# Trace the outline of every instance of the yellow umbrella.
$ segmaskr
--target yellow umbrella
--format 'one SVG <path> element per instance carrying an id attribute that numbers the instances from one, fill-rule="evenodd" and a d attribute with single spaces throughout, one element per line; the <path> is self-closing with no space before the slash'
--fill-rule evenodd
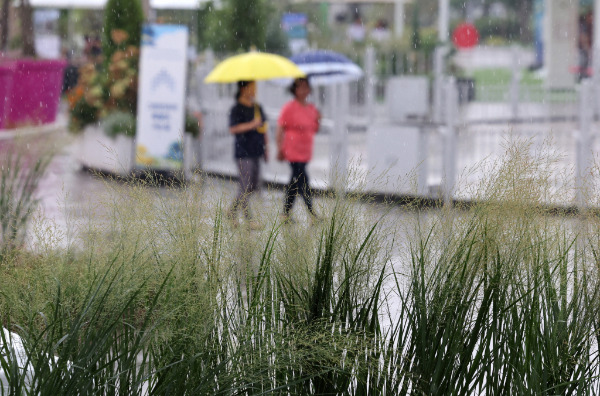
<path id="1" fill-rule="evenodd" d="M 230 83 L 238 81 L 243 81 L 264 80 L 280 78 L 291 78 L 306 77 L 305 73 L 298 68 L 295 64 L 286 58 L 278 55 L 253 51 L 244 54 L 233 56 L 219 63 L 209 74 L 204 81 L 207 83 Z"/>

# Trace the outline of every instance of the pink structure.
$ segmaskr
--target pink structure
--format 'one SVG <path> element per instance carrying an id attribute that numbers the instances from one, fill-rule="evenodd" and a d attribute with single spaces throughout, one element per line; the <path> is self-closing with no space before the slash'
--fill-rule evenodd
<path id="1" fill-rule="evenodd" d="M 67 63 L 62 60 L 41 60 L 23 59 L 14 61 L 14 71 L 12 75 L 12 86 L 8 95 L 5 93 L 5 100 L 9 97 L 5 114 L 5 127 L 15 127 L 28 124 L 38 125 L 55 121 L 60 100 L 64 70 Z"/>
<path id="2" fill-rule="evenodd" d="M 0 63 L 0 129 L 4 129 L 6 122 L 6 118 L 10 104 L 10 96 L 13 83 L 14 67 L 15 65 L 12 63 Z"/>

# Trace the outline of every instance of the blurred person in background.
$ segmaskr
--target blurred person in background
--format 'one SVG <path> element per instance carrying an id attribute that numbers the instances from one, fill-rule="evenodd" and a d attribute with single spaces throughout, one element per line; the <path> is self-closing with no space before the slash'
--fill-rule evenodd
<path id="1" fill-rule="evenodd" d="M 311 91 L 311 87 L 307 78 L 298 78 L 291 84 L 290 91 L 294 98 L 285 104 L 280 113 L 276 136 L 278 149 L 277 160 L 287 160 L 290 164 L 292 172 L 291 179 L 287 187 L 282 216 L 283 222 L 292 222 L 290 215 L 291 210 L 297 195 L 301 194 L 313 221 L 320 220 L 314 209 L 308 174 L 306 168 L 308 163 L 312 157 L 314 136 L 319 130 L 321 115 L 315 106 L 307 101 Z"/>
<path id="2" fill-rule="evenodd" d="M 260 176 L 260 161 L 262 157 L 267 162 L 268 152 L 267 119 L 261 106 L 255 102 L 256 90 L 256 85 L 254 81 L 238 81 L 238 90 L 235 97 L 236 102 L 230 111 L 229 118 L 230 133 L 234 135 L 234 154 L 239 172 L 239 187 L 237 195 L 226 216 L 237 226 L 237 211 L 241 208 L 248 225 L 252 229 L 259 229 L 263 226 L 253 218 L 249 209 L 249 199 L 252 194 L 259 190 Z"/>

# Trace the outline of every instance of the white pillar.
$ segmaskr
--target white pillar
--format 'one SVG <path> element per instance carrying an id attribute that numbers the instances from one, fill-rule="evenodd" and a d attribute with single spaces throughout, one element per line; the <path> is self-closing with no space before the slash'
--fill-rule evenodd
<path id="1" fill-rule="evenodd" d="M 576 143 L 576 200 L 579 209 L 585 209 L 589 200 L 586 189 L 589 176 L 589 169 L 593 166 L 591 149 L 592 139 L 590 135 L 590 131 L 593 118 L 593 110 L 589 104 L 593 101 L 593 92 L 590 80 L 582 79 L 579 101 L 579 131 L 575 131 Z"/>
<path id="2" fill-rule="evenodd" d="M 438 13 L 438 38 L 441 43 L 446 43 L 449 38 L 449 0 L 439 0 L 438 5 L 439 8 Z"/>
<path id="3" fill-rule="evenodd" d="M 434 52 L 434 64 L 433 101 L 432 105 L 433 107 L 433 121 L 437 123 L 441 122 L 443 117 L 443 92 L 444 59 L 446 52 L 446 46 L 438 46 Z"/>
<path id="4" fill-rule="evenodd" d="M 365 98 L 368 124 L 371 124 L 374 118 L 375 99 L 376 93 L 375 85 L 376 81 L 375 70 L 375 49 L 371 46 L 367 46 L 365 53 L 365 63 L 364 67 L 365 71 L 365 87 L 366 93 Z"/>
<path id="5" fill-rule="evenodd" d="M 337 84 L 331 88 L 333 106 L 333 129 L 330 138 L 330 187 L 338 194 L 344 194 L 347 188 L 348 146 L 348 135 L 346 118 L 348 115 L 348 101 L 349 85 L 345 84 Z"/>
<path id="6" fill-rule="evenodd" d="M 511 110 L 511 115 L 513 119 L 518 119 L 518 112 L 520 91 L 521 69 L 519 53 L 519 49 L 516 45 L 512 45 L 511 49 L 512 61 L 512 70 L 510 89 L 509 93 Z"/>
<path id="7" fill-rule="evenodd" d="M 594 13 L 593 20 L 595 23 L 593 24 L 594 28 L 593 37 L 593 45 L 595 49 L 600 49 L 600 27 L 598 23 L 596 22 L 600 21 L 600 0 L 595 0 L 594 3 Z"/>
<path id="8" fill-rule="evenodd" d="M 404 17 L 405 19 L 404 10 L 405 0 L 395 0 L 394 7 L 394 32 L 396 37 L 402 37 L 404 29 Z"/>
<path id="9" fill-rule="evenodd" d="M 213 68 L 215 64 L 214 52 L 208 48 L 205 52 L 204 74 L 201 75 L 199 79 L 200 83 L 199 92 L 201 108 L 203 113 L 203 130 L 201 150 L 201 157 L 204 165 L 209 160 L 214 160 L 215 147 L 217 139 L 215 135 L 217 126 L 215 125 L 216 113 L 216 105 L 218 105 L 218 101 L 217 88 L 216 84 L 208 84 L 203 82 L 204 78 Z"/>
<path id="10" fill-rule="evenodd" d="M 442 98 L 444 68 L 444 58 L 447 52 L 447 44 L 449 40 L 449 0 L 438 0 L 438 40 L 441 44 L 436 49 L 434 53 L 434 75 L 433 98 L 433 119 L 436 123 L 441 121 L 443 112 L 442 107 Z"/>
<path id="11" fill-rule="evenodd" d="M 595 0 L 594 3 L 593 27 L 594 29 L 592 43 L 592 72 L 593 88 L 594 98 L 596 99 L 595 106 L 597 113 L 600 113 L 600 100 L 596 100 L 600 97 L 600 0 Z"/>
<path id="12" fill-rule="evenodd" d="M 548 88 L 553 89 L 570 89 L 575 85 L 576 75 L 570 68 L 579 64 L 577 47 L 578 41 L 578 22 L 577 18 L 578 10 L 578 2 L 571 0 L 546 0 L 544 14 L 545 12 L 544 63 L 548 75 L 546 80 Z"/>
<path id="13" fill-rule="evenodd" d="M 444 205 L 451 206 L 453 203 L 456 178 L 457 159 L 456 154 L 456 133 L 458 110 L 458 92 L 455 79 L 452 77 L 446 80 L 444 86 L 444 103 L 445 107 L 444 134 L 444 157 L 443 162 L 444 166 L 443 183 L 443 197 Z"/>

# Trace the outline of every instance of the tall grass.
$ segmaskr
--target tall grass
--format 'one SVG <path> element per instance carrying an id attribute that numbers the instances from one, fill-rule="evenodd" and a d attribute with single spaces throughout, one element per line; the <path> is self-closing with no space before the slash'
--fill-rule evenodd
<path id="1" fill-rule="evenodd" d="M 36 189 L 46 170 L 54 154 L 52 150 L 47 148 L 40 148 L 40 145 L 29 140 L 21 141 L 4 141 L 0 149 L 0 259 L 24 243 L 27 226 L 29 220 L 37 205 Z"/>
<path id="2" fill-rule="evenodd" d="M 453 209 L 406 208 L 402 215 L 385 204 L 357 202 L 350 197 L 329 197 L 318 200 L 328 221 L 312 226 L 279 224 L 276 207 L 264 204 L 257 213 L 267 226 L 262 232 L 232 227 L 223 216 L 225 201 L 220 191 L 210 191 L 209 183 L 157 188 L 151 180 L 117 183 L 106 180 L 107 195 L 97 198 L 87 221 L 79 224 L 77 250 L 16 251 L 9 266 L 0 266 L 0 313 L 3 325 L 23 337 L 31 371 L 22 371 L 4 339 L 0 351 L 0 366 L 8 376 L 5 391 L 14 394 L 221 394 L 233 395 L 266 394 L 360 395 L 436 394 L 598 394 L 598 345 L 600 325 L 598 307 L 598 261 L 600 246 L 596 216 L 549 216 L 543 205 L 551 187 L 542 158 L 531 156 L 529 148 L 512 147 L 479 189 L 482 200 L 469 207 Z"/>

